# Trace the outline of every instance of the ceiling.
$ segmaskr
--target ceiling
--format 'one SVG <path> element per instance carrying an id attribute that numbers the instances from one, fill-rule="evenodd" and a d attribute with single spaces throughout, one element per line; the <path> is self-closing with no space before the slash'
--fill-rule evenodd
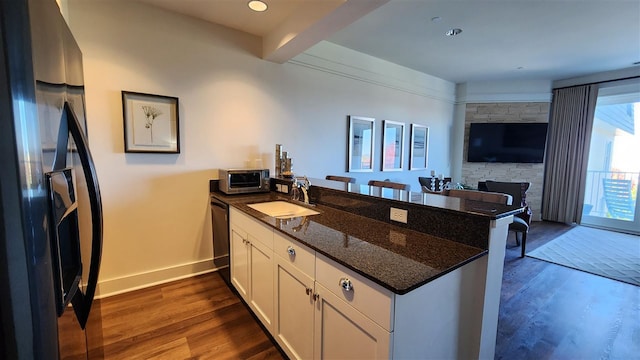
<path id="1" fill-rule="evenodd" d="M 248 1 L 240 0 L 139 0 L 142 2 L 148 3 L 165 9 L 187 15 L 259 36 L 265 36 L 288 18 L 301 6 L 305 3 L 310 3 L 318 0 L 264 0 L 268 5 L 268 10 L 262 13 L 251 11 L 247 5 Z"/>
<path id="2" fill-rule="evenodd" d="M 298 33 L 298 45 L 273 61 L 283 62 L 323 39 L 345 47 L 456 83 L 511 80 L 557 80 L 636 66 L 640 76 L 640 66 L 633 63 L 640 62 L 640 0 L 365 0 L 264 0 L 270 7 L 265 13 L 253 13 L 242 0 L 140 0 L 163 8 L 250 33 L 277 42 L 280 47 L 291 39 L 280 37 L 274 40 L 274 33 Z M 445 32 L 452 28 L 461 28 L 463 33 L 452 37 L 445 36 Z M 354 4 L 375 4 L 365 8 L 354 8 Z M 289 26 L 285 31 L 283 23 Z"/>

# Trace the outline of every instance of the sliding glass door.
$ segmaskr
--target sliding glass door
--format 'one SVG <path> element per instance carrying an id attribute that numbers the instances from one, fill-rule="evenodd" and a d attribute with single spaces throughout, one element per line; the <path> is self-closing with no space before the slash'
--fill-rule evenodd
<path id="1" fill-rule="evenodd" d="M 582 219 L 582 224 L 631 233 L 640 234 L 640 211 L 638 193 L 638 186 L 640 170 L 640 81 L 600 88 L 598 97 L 591 141 Z"/>

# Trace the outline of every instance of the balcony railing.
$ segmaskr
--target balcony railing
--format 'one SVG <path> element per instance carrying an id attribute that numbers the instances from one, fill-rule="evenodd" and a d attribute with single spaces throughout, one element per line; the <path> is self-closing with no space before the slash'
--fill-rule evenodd
<path id="1" fill-rule="evenodd" d="M 633 220 L 635 212 L 635 206 L 637 199 L 638 181 L 640 172 L 597 171 L 587 171 L 587 175 L 584 202 L 583 215 L 622 220 Z M 629 208 L 631 219 L 629 219 L 629 215 L 621 215 L 619 212 L 615 211 L 611 202 L 611 194 L 606 194 L 604 184 L 606 179 L 624 180 L 620 183 L 630 184 L 630 186 L 617 189 L 615 196 L 619 197 L 620 203 Z M 609 197 L 609 207 L 607 203 L 606 197 Z"/>

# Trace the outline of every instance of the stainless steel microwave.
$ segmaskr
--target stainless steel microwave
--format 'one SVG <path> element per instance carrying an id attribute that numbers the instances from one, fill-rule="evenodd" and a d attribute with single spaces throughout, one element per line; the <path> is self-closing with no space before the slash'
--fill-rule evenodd
<path id="1" fill-rule="evenodd" d="M 270 190 L 269 177 L 269 169 L 219 169 L 219 190 L 226 194 L 233 194 L 250 193 L 267 192 Z"/>

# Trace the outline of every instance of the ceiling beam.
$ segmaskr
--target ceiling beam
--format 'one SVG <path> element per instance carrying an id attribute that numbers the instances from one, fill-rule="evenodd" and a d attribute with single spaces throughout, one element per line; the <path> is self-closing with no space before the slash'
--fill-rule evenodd
<path id="1" fill-rule="evenodd" d="M 298 9 L 279 26 L 268 34 L 263 37 L 263 59 L 279 63 L 284 63 L 321 41 L 327 39 L 335 32 L 340 30 L 379 7 L 385 4 L 390 0 L 337 0 L 335 1 L 322 1 L 306 3 Z"/>

